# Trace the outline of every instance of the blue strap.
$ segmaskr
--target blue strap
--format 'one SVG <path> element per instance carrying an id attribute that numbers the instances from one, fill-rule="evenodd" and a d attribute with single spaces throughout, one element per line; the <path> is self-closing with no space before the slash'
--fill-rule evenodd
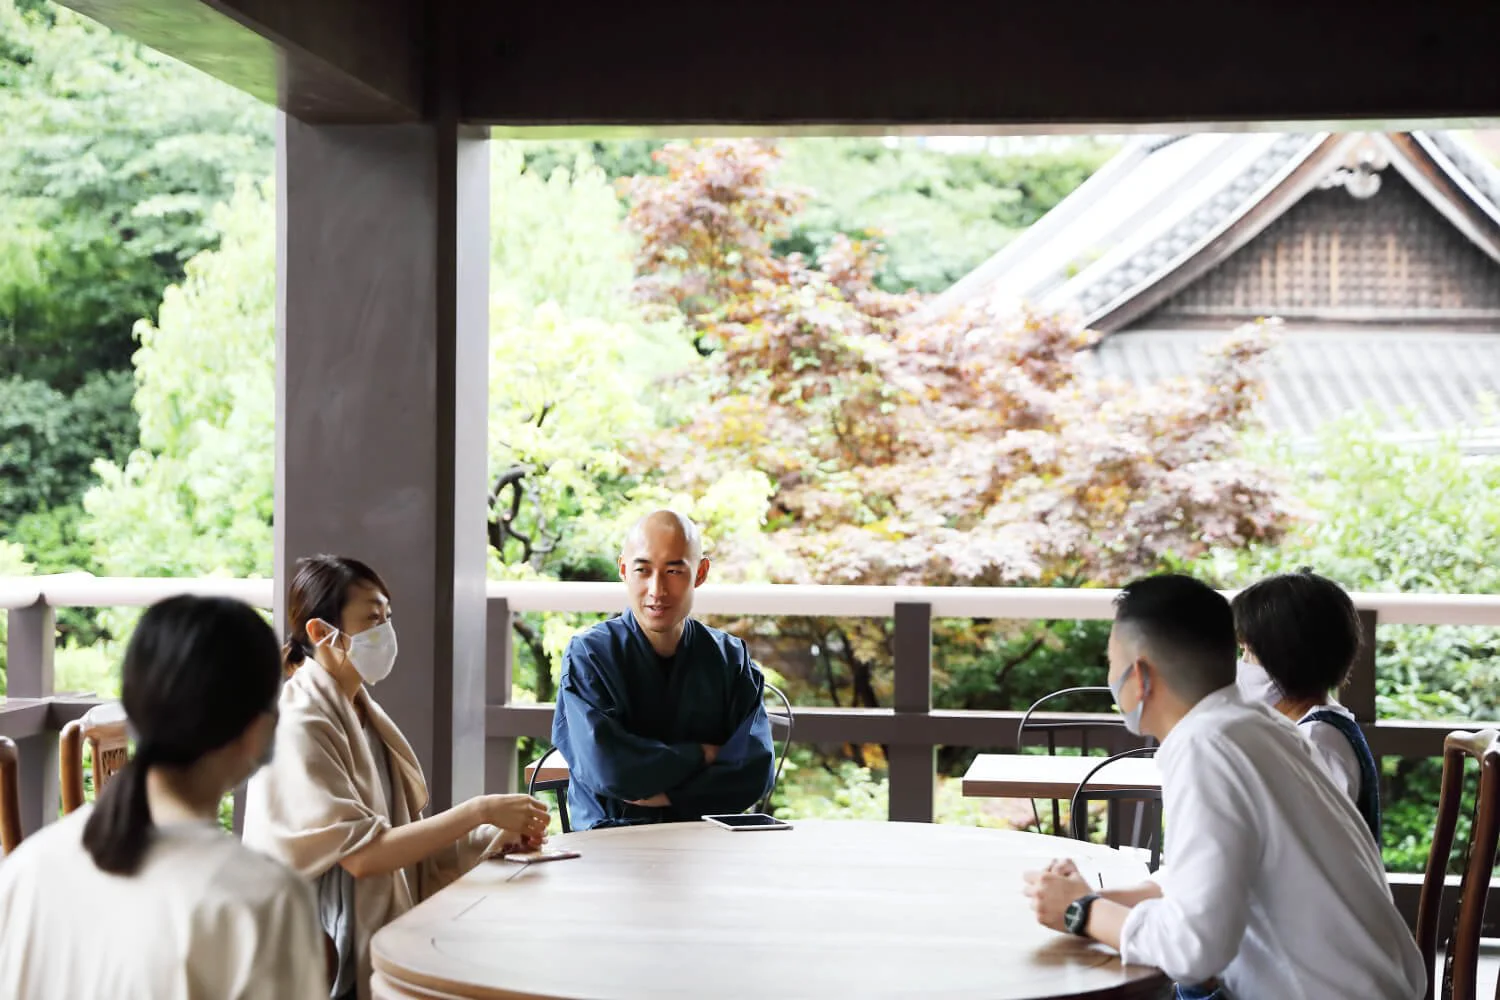
<path id="1" fill-rule="evenodd" d="M 1360 787 L 1356 802 L 1357 808 L 1375 839 L 1377 847 L 1381 845 L 1382 819 L 1379 798 L 1379 775 L 1376 761 L 1361 728 L 1357 722 L 1344 714 L 1330 709 L 1318 709 L 1305 716 L 1298 724 L 1304 724 L 1315 721 L 1327 723 L 1341 732 L 1354 749 L 1360 767 Z"/>

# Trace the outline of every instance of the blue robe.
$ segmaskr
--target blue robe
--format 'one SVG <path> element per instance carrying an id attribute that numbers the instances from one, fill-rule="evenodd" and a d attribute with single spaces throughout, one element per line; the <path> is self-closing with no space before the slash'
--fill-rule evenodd
<path id="1" fill-rule="evenodd" d="M 706 814 L 738 813 L 756 804 L 770 788 L 774 777 L 774 753 L 768 716 L 763 705 L 764 678 L 741 640 L 689 618 L 675 655 L 664 658 L 655 652 L 630 611 L 574 636 L 565 652 L 551 738 L 570 767 L 568 802 L 572 828 L 582 830 L 605 825 L 695 820 Z M 666 792 L 672 805 L 662 808 L 632 806 L 629 801 L 646 799 Z M 702 743 L 722 747 L 714 764 L 705 765 Z"/>

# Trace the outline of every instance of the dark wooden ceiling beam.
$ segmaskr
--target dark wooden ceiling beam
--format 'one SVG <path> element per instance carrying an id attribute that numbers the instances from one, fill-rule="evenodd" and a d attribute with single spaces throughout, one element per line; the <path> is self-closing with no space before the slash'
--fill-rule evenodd
<path id="1" fill-rule="evenodd" d="M 1197 0 L 1075 0 L 1064 5 L 943 0 L 876 5 L 850 0 L 767 0 L 751 5 L 666 0 L 509 4 L 485 0 L 64 0 L 68 5 L 310 121 L 408 121 L 447 106 L 469 122 L 515 130 L 563 128 L 596 135 L 611 129 L 671 132 L 1091 131 L 1129 128 L 1486 120 L 1500 118 L 1500 74 L 1493 72 L 1493 39 L 1500 36 L 1500 4 L 1489 0 L 1365 0 L 1232 0 L 1210 5 Z M 450 58 L 436 42 L 444 34 L 457 38 Z"/>
<path id="2" fill-rule="evenodd" d="M 1074 0 L 1064 4 L 935 0 L 874 5 L 843 0 L 730 4 L 664 0 L 639 4 L 580 0 L 567 4 L 464 4 L 464 113 L 467 120 L 501 126 L 764 125 L 854 132 L 891 125 L 1090 129 L 1170 123 L 1217 124 L 1486 117 L 1500 115 L 1500 74 L 1494 73 L 1494 39 L 1500 36 L 1500 2 L 1480 2 L 1227 0 L 1218 4 L 1193 0 Z"/>
<path id="3" fill-rule="evenodd" d="M 421 66 L 422 15 L 417 0 L 61 0 L 67 6 L 310 122 L 407 122 L 421 118 L 426 105 Z"/>

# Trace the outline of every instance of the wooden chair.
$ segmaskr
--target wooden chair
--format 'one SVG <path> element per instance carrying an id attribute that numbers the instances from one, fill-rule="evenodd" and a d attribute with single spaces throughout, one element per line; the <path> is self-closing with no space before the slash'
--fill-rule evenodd
<path id="1" fill-rule="evenodd" d="M 1497 730 L 1474 732 L 1455 731 L 1445 738 L 1440 800 L 1434 833 L 1419 899 L 1416 937 L 1428 972 L 1427 1000 L 1476 1000 L 1479 952 L 1484 913 L 1500 830 L 1500 746 L 1496 746 Z M 1438 930 L 1444 883 L 1463 796 L 1465 762 L 1472 757 L 1479 765 L 1478 792 L 1460 885 L 1457 914 L 1447 947 L 1439 994 L 1434 973 L 1439 942 Z"/>
<path id="2" fill-rule="evenodd" d="M 16 744 L 9 738 L 0 736 L 0 849 L 7 856 L 21 843 L 23 835 L 21 823 L 19 787 L 19 762 Z"/>
<path id="3" fill-rule="evenodd" d="M 85 800 L 83 746 L 86 742 L 91 749 L 94 791 L 96 796 L 125 765 L 129 758 L 127 726 L 122 708 L 116 702 L 93 707 L 80 719 L 69 722 L 62 729 L 60 739 L 60 790 L 63 813 L 70 813 L 82 806 Z"/>

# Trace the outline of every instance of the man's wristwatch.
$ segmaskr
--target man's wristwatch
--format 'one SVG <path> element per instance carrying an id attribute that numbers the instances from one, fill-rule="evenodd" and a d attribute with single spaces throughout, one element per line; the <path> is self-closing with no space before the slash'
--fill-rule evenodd
<path id="1" fill-rule="evenodd" d="M 1063 922 L 1067 931 L 1075 935 L 1084 936 L 1092 905 L 1100 897 L 1096 894 L 1088 894 L 1070 903 L 1064 913 Z"/>

